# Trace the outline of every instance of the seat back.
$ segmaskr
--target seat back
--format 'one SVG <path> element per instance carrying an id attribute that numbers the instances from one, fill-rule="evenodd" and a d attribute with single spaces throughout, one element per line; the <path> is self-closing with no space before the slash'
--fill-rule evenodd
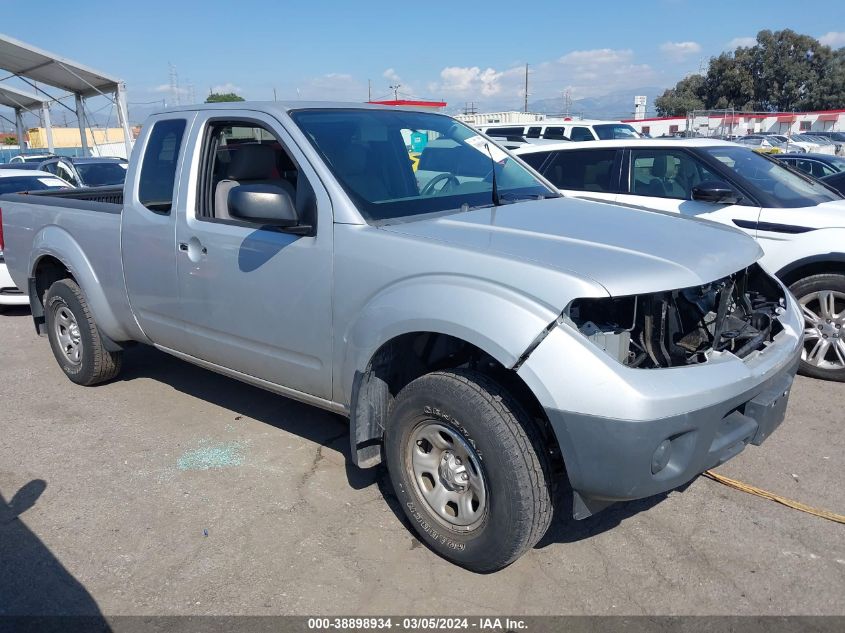
<path id="1" fill-rule="evenodd" d="M 270 146 L 258 144 L 245 144 L 241 146 L 234 146 L 229 154 L 230 160 L 228 164 L 226 178 L 219 181 L 215 188 L 214 199 L 214 217 L 220 219 L 233 219 L 229 213 L 228 200 L 229 193 L 234 187 L 245 184 L 270 184 L 283 189 L 295 200 L 296 192 L 291 184 L 286 180 L 277 176 L 278 172 L 276 165 L 276 151 Z"/>

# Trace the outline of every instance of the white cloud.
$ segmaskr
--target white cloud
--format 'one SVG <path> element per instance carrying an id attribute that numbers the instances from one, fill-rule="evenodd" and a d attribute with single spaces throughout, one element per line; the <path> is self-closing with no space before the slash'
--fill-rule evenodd
<path id="1" fill-rule="evenodd" d="M 633 57 L 633 52 L 629 49 L 613 49 L 605 48 L 603 49 L 581 50 L 571 52 L 559 58 L 558 62 L 568 65 L 581 66 L 593 66 L 620 63 L 629 63 Z"/>
<path id="2" fill-rule="evenodd" d="M 392 84 L 396 84 L 401 83 L 401 78 L 395 70 L 394 68 L 388 68 L 383 72 L 382 76 L 386 79 Z"/>
<path id="3" fill-rule="evenodd" d="M 479 94 L 487 97 L 498 94 L 501 90 L 500 81 L 504 73 L 489 68 L 482 70 L 478 67 L 465 67 L 451 66 L 443 69 L 440 74 L 440 82 L 429 86 L 435 92 L 464 96 L 475 94 Z"/>
<path id="4" fill-rule="evenodd" d="M 829 46 L 833 48 L 837 48 L 845 46 L 845 32 L 837 32 L 831 31 L 820 37 L 819 40 L 822 44 Z"/>
<path id="5" fill-rule="evenodd" d="M 219 94 L 233 93 L 238 94 L 242 91 L 241 87 L 237 86 L 230 82 L 227 83 L 215 85 L 211 87 L 211 92 Z"/>
<path id="6" fill-rule="evenodd" d="M 362 101 L 366 100 L 367 90 L 366 86 L 347 73 L 328 73 L 308 80 L 303 86 L 296 89 L 299 98 L 319 100 L 339 100 Z"/>
<path id="7" fill-rule="evenodd" d="M 726 46 L 726 50 L 733 51 L 737 48 L 742 47 L 751 47 L 756 45 L 757 41 L 755 37 L 749 37 L 738 37 L 734 38 L 728 42 Z"/>
<path id="8" fill-rule="evenodd" d="M 574 99 L 602 95 L 618 90 L 638 88 L 658 81 L 658 74 L 648 64 L 635 64 L 633 51 L 626 49 L 603 49 L 572 51 L 556 59 L 530 65 L 529 90 L 531 100 L 560 96 L 562 90 L 567 88 Z M 428 91 L 431 96 L 454 100 L 485 100 L 499 107 L 516 107 L 524 96 L 525 64 L 515 63 L 507 69 L 453 66 L 442 68 L 439 81 L 428 83 Z"/>
<path id="9" fill-rule="evenodd" d="M 690 41 L 682 42 L 665 42 L 660 46 L 660 50 L 671 60 L 676 61 L 680 61 L 691 55 L 697 54 L 701 52 L 701 45 L 696 42 Z"/>

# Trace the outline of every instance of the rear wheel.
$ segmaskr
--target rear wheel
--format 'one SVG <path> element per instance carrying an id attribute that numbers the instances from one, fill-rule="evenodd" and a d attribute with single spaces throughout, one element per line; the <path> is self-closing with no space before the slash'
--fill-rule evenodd
<path id="1" fill-rule="evenodd" d="M 385 450 L 392 483 L 403 508 L 421 539 L 444 558 L 475 572 L 492 572 L 507 566 L 535 544 L 547 530 L 552 517 L 552 503 L 549 461 L 539 429 L 517 401 L 485 375 L 474 372 L 455 370 L 427 374 L 407 385 L 398 395 L 393 405 L 385 438 Z"/>
<path id="2" fill-rule="evenodd" d="M 120 371 L 122 359 L 122 352 L 111 352 L 105 349 L 103 341 L 87 303 L 78 285 L 71 279 L 62 279 L 53 283 L 45 294 L 44 304 L 48 336 L 54 355 L 58 363 L 70 380 L 81 385 L 92 385 L 114 378 Z"/>
<path id="3" fill-rule="evenodd" d="M 845 275 L 835 274 L 822 274 L 805 278 L 795 283 L 790 288 L 801 306 L 805 322 L 804 337 L 804 347 L 801 358 L 800 373 L 815 378 L 838 381 L 845 381 Z"/>

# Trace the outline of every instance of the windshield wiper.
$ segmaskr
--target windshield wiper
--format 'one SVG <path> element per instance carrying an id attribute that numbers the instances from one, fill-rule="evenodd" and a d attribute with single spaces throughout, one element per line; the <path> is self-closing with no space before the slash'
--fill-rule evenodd
<path id="1" fill-rule="evenodd" d="M 496 173 L 496 163 L 493 157 L 488 143 L 485 143 L 485 147 L 489 156 L 490 156 L 492 168 L 491 182 L 492 186 L 492 202 L 494 206 L 501 206 L 501 201 L 499 195 L 497 184 Z"/>

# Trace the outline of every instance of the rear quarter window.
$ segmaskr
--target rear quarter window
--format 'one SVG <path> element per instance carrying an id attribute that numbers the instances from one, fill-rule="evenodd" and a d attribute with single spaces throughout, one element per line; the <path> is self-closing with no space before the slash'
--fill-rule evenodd
<path id="1" fill-rule="evenodd" d="M 158 213 L 169 213 L 172 207 L 174 185 L 179 156 L 186 125 L 185 119 L 158 120 L 151 131 L 142 160 L 138 194 L 140 203 L 147 208 Z"/>
<path id="2" fill-rule="evenodd" d="M 561 189 L 607 193 L 617 192 L 618 188 L 616 175 L 614 168 L 617 150 L 613 149 L 602 149 L 600 150 L 563 150 L 556 152 L 554 156 L 544 164 L 541 173 L 557 187 Z"/>

